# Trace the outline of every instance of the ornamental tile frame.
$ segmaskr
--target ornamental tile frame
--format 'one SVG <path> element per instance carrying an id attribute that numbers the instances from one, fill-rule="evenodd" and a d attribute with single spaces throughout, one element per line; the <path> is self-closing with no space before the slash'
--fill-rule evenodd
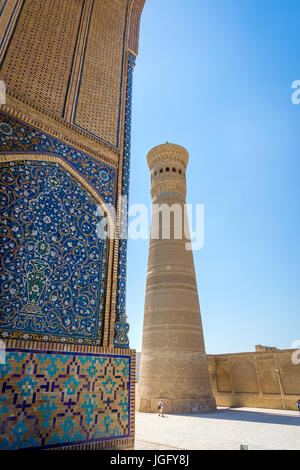
<path id="1" fill-rule="evenodd" d="M 114 347 L 129 348 L 129 341 L 128 337 L 129 325 L 127 322 L 126 307 L 126 277 L 127 255 L 127 232 L 120 233 L 119 248 L 119 258 L 117 282 L 117 299 L 116 303 L 117 307 L 115 327 Z M 128 219 L 128 208 L 129 188 L 130 166 L 131 142 L 132 101 L 133 73 L 134 70 L 136 58 L 132 52 L 129 52 L 128 63 L 128 76 L 127 83 L 126 106 L 125 131 L 125 138 L 122 181 L 122 196 L 126 198 L 127 206 L 124 213 L 120 215 Z"/>

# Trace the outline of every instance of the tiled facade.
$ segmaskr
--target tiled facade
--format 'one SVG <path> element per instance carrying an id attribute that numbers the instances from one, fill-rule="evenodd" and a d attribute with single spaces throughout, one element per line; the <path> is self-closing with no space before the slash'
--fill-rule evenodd
<path id="1" fill-rule="evenodd" d="M 134 404 L 134 352 L 129 349 L 125 294 L 127 240 L 112 223 L 120 217 L 120 196 L 128 196 L 129 183 L 132 81 L 138 45 L 139 21 L 145 0 L 8 0 L 0 3 L 0 79 L 6 82 L 6 104 L 1 106 L 0 115 L 0 338 L 6 345 L 6 365 L 0 365 L 0 448 L 54 447 L 99 448 L 133 447 L 134 423 L 131 416 Z M 106 239 L 104 232 L 114 236 Z M 56 364 L 52 375 L 51 364 Z"/>

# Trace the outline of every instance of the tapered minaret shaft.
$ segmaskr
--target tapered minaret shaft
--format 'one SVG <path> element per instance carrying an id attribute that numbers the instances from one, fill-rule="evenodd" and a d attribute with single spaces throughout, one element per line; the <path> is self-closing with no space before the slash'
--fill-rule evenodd
<path id="1" fill-rule="evenodd" d="M 145 304 L 142 352 L 139 381 L 137 391 L 137 410 L 144 412 L 156 412 L 159 399 L 164 399 L 167 413 L 197 413 L 215 410 L 215 401 L 212 395 L 205 349 L 192 250 L 187 249 L 190 239 L 185 209 L 186 183 L 185 172 L 189 157 L 188 153 L 183 147 L 168 143 L 152 148 L 147 157 L 148 163 L 151 173 L 152 217 Z"/>

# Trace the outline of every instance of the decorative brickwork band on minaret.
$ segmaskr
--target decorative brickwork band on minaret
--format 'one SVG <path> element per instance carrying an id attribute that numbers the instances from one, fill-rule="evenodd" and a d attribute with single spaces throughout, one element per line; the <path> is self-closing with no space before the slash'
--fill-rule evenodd
<path id="1" fill-rule="evenodd" d="M 199 413 L 216 410 L 215 400 L 212 395 L 205 349 L 192 250 L 186 248 L 190 240 L 188 224 L 184 224 L 186 185 L 185 172 L 189 157 L 188 153 L 182 146 L 166 143 L 152 149 L 148 154 L 147 159 L 151 174 L 152 215 L 151 236 L 149 254 L 144 319 L 142 352 L 139 381 L 137 391 L 137 410 L 144 412 L 157 412 L 158 403 L 161 398 L 165 401 L 165 413 Z M 170 217 L 166 218 L 160 213 L 163 204 L 170 209 Z M 167 236 L 168 228 L 168 220 L 170 220 L 170 236 Z M 177 229 L 182 229 L 181 237 Z M 183 217 L 180 221 L 180 211 Z"/>

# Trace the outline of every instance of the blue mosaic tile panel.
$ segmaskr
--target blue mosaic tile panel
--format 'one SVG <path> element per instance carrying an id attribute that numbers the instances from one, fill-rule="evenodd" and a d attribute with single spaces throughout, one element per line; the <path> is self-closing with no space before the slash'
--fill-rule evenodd
<path id="1" fill-rule="evenodd" d="M 103 162 L 99 161 L 95 158 L 72 147 L 66 143 L 52 137 L 19 120 L 0 111 L 0 154 L 19 153 L 30 153 L 45 154 L 60 157 L 83 176 L 87 181 L 103 199 L 106 203 L 115 205 L 116 193 L 117 169 Z"/>
<path id="2" fill-rule="evenodd" d="M 33 161 L 4 163 L 0 165 L 0 330 L 0 337 L 21 337 L 25 339 L 33 339 L 42 337 L 45 341 L 71 341 L 97 344 L 101 344 L 102 326 L 104 313 L 106 278 L 108 251 L 107 241 L 99 237 L 103 228 L 103 221 L 97 210 L 96 203 L 76 179 L 56 163 Z"/>
<path id="3" fill-rule="evenodd" d="M 82 354 L 74 352 L 41 351 L 37 350 L 16 350 L 8 348 L 6 352 L 6 365 L 0 365 L 0 450 L 11 450 L 27 448 L 47 448 L 96 442 L 114 438 L 119 441 L 132 435 L 131 424 L 131 356 L 107 354 Z"/>

